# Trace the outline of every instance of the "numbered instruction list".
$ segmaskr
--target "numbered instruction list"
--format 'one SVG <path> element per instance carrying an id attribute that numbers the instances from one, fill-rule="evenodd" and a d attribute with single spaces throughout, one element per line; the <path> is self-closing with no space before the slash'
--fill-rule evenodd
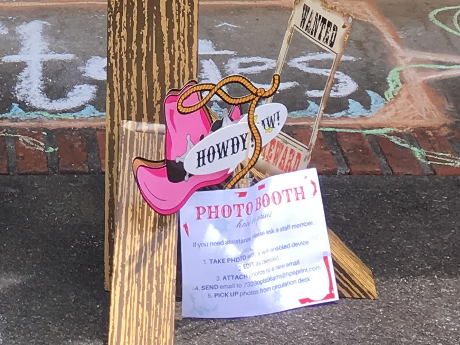
<path id="1" fill-rule="evenodd" d="M 195 193 L 180 212 L 182 256 L 183 316 L 199 318 L 229 318 L 255 316 L 288 310 L 304 306 L 335 301 L 338 297 L 317 173 L 314 168 L 270 177 L 247 189 L 208 191 Z"/>

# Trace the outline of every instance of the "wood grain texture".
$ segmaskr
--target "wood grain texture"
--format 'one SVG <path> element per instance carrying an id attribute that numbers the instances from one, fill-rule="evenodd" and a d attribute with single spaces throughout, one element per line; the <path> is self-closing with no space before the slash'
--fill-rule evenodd
<path id="1" fill-rule="evenodd" d="M 164 145 L 164 136 L 150 131 L 136 131 L 136 123 L 125 120 L 119 128 L 120 140 L 118 179 L 119 185 L 115 206 L 115 219 L 113 273 L 109 325 L 109 345 L 132 345 L 173 344 L 174 333 L 175 289 L 178 229 L 177 215 L 163 216 L 152 210 L 143 199 L 137 186 L 132 170 L 133 159 L 138 156 L 145 157 L 154 152 L 153 159 L 163 159 Z"/>
<path id="2" fill-rule="evenodd" d="M 378 298 L 378 295 L 371 270 L 359 259 L 357 255 L 348 248 L 333 231 L 329 229 L 328 233 L 336 278 L 338 290 L 341 297 L 349 298 L 368 299 L 374 299 Z"/>
<path id="3" fill-rule="evenodd" d="M 108 41 L 106 143 L 106 169 L 105 280 L 105 288 L 109 290 L 112 266 L 115 199 L 119 179 L 117 171 L 119 156 L 119 127 L 122 120 L 130 120 L 143 122 L 164 123 L 163 101 L 167 92 L 172 88 L 180 88 L 191 79 L 195 79 L 197 74 L 198 34 L 198 0 L 108 0 Z M 150 147 L 144 158 L 152 159 L 154 155 L 154 148 Z"/>

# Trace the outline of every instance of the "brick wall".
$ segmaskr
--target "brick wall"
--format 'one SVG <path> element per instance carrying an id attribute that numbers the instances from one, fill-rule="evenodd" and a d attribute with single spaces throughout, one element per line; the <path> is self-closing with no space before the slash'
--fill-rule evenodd
<path id="1" fill-rule="evenodd" d="M 404 133 L 391 133 L 391 135 L 376 135 L 372 131 L 324 130 L 319 135 L 310 166 L 317 167 L 319 174 L 327 175 L 460 175 L 460 128 L 448 130 L 419 129 Z M 74 174 L 103 173 L 105 166 L 105 130 L 87 129 L 52 129 L 12 129 L 2 128 L 0 132 L 0 174 Z M 304 127 L 292 126 L 285 128 L 286 132 L 302 142 L 307 143 L 312 130 Z"/>

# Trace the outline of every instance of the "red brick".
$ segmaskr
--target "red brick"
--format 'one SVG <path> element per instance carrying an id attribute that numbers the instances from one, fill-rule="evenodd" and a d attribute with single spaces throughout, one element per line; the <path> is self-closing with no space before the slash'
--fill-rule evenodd
<path id="1" fill-rule="evenodd" d="M 1 136 L 1 132 L 0 135 L 0 174 L 8 174 L 8 156 L 5 137 Z"/>
<path id="2" fill-rule="evenodd" d="M 59 167 L 59 172 L 64 173 L 89 173 L 88 164 L 88 156 L 86 139 L 81 134 L 77 132 L 62 131 L 57 133 L 56 136 L 58 145 Z"/>
<path id="3" fill-rule="evenodd" d="M 105 147 L 106 139 L 106 132 L 104 131 L 97 131 L 97 138 L 99 153 L 100 159 L 100 163 L 102 172 L 105 172 L 105 161 L 106 145 Z"/>
<path id="4" fill-rule="evenodd" d="M 338 169 L 321 132 L 319 132 L 315 146 L 313 150 L 312 158 L 310 162 L 309 167 L 313 167 L 317 168 L 319 174 L 337 174 Z M 308 128 L 303 128 L 299 127 L 292 129 L 292 133 L 293 137 L 306 145 L 308 145 L 311 136 L 312 130 Z"/>
<path id="5" fill-rule="evenodd" d="M 19 131 L 15 141 L 17 161 L 17 170 L 18 174 L 48 174 L 49 172 L 47 164 L 47 157 L 44 151 L 45 146 L 43 133 L 38 131 L 25 131 Z"/>
<path id="6" fill-rule="evenodd" d="M 377 141 L 394 175 L 425 175 L 417 159 L 413 154 L 411 150 L 396 144 L 384 137 L 377 137 Z M 402 139 L 400 140 L 404 140 L 406 139 L 399 135 L 393 135 Z"/>
<path id="7" fill-rule="evenodd" d="M 382 173 L 377 160 L 365 138 L 361 133 L 355 133 L 337 132 L 337 140 L 345 156 L 351 175 L 381 175 Z"/>
<path id="8" fill-rule="evenodd" d="M 444 162 L 450 164 L 458 159 L 454 151 L 450 145 L 446 137 L 440 134 L 425 130 L 415 130 L 413 134 L 417 140 L 421 148 L 431 155 L 436 155 L 437 152 L 442 154 L 437 156 L 440 158 L 431 157 L 427 157 L 437 175 L 448 176 L 453 176 L 460 175 L 460 167 L 456 167 L 451 165 L 436 164 L 436 162 Z M 442 161 L 444 159 L 451 160 L 451 162 Z M 451 156 L 443 156 L 446 154 Z"/>

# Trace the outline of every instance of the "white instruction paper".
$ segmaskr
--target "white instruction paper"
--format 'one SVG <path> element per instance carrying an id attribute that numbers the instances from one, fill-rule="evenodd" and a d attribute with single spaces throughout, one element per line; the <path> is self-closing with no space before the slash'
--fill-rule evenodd
<path id="1" fill-rule="evenodd" d="M 338 300 L 338 295 L 318 178 L 316 169 L 308 169 L 270 177 L 249 188 L 241 189 L 196 192 L 180 211 L 182 259 L 182 308 L 184 317 L 205 318 L 231 318 L 255 316 Z"/>

